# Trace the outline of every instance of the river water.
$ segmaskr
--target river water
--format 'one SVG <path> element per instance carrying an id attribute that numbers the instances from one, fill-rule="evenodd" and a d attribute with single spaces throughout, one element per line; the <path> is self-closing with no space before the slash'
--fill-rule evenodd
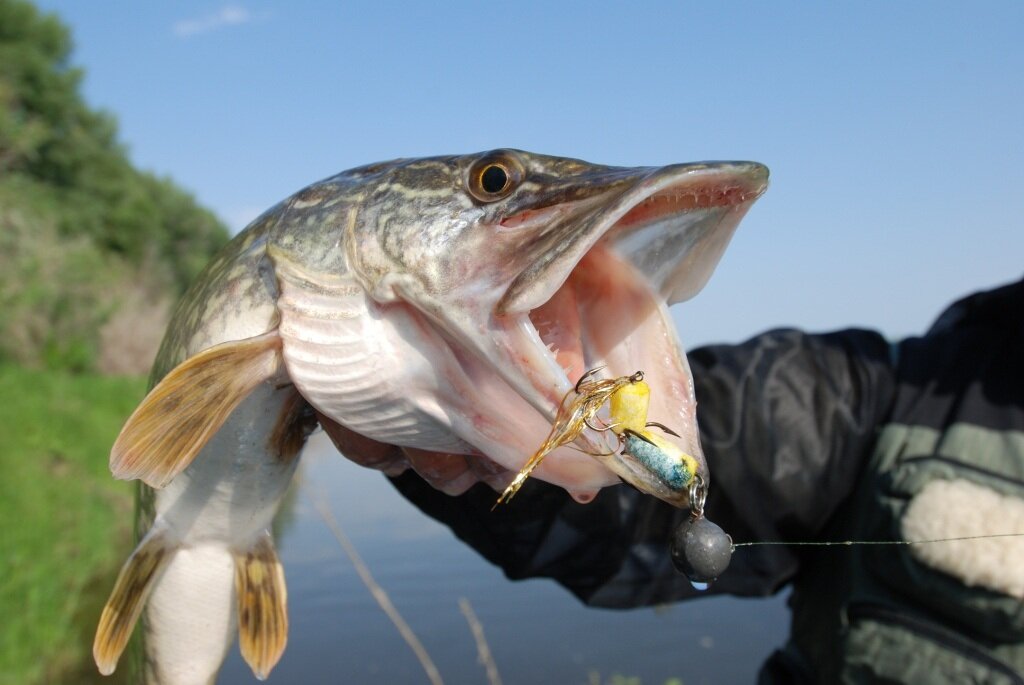
<path id="1" fill-rule="evenodd" d="M 478 662 L 475 642 L 457 602 L 467 597 L 481 623 L 504 685 L 520 683 L 601 684 L 634 677 L 645 685 L 661 685 L 673 677 L 688 685 L 707 683 L 752 683 L 763 659 L 786 638 L 789 617 L 783 596 L 760 600 L 713 597 L 659 608 L 618 611 L 587 608 L 554 582 L 544 579 L 512 582 L 460 541 L 445 527 L 426 517 L 400 496 L 381 474 L 356 466 L 339 455 L 322 434 L 316 434 L 305 451 L 297 488 L 282 519 L 278 548 L 287 575 L 290 628 L 288 648 L 269 679 L 271 683 L 341 683 L 380 684 L 429 682 L 417 659 L 373 599 L 312 502 L 320 492 L 374 576 L 429 652 L 446 683 L 487 683 L 486 672 Z M 223 685 L 257 683 L 234 646 L 218 681 Z"/>

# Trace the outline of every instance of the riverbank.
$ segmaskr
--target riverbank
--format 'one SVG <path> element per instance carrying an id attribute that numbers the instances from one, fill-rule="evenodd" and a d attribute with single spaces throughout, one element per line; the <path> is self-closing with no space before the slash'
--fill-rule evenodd
<path id="1" fill-rule="evenodd" d="M 4 616 L 4 629 L 0 631 L 0 683 L 89 682 L 96 670 L 90 669 L 92 632 L 102 599 L 113 583 L 119 565 L 130 551 L 133 510 L 133 485 L 113 480 L 107 466 L 108 451 L 122 424 L 144 393 L 145 380 L 27 369 L 0 364 L 0 527 L 0 616 Z"/>

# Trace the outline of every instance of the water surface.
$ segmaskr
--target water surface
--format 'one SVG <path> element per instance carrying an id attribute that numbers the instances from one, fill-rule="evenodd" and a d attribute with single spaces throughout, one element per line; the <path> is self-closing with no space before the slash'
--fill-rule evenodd
<path id="1" fill-rule="evenodd" d="M 457 603 L 460 597 L 468 598 L 481 622 L 504 683 L 603 683 L 615 675 L 639 677 L 644 685 L 660 685 L 670 678 L 680 678 L 685 684 L 753 682 L 761 661 L 786 638 L 789 616 L 782 596 L 759 601 L 716 596 L 660 608 L 618 611 L 587 608 L 554 582 L 546 579 L 513 582 L 453 536 L 447 528 L 422 514 L 397 493 L 381 474 L 356 466 L 336 453 L 322 434 L 317 434 L 305 451 L 298 490 L 288 511 L 278 546 L 287 577 L 291 626 L 287 651 L 271 676 L 270 683 L 427 683 L 418 661 L 361 582 L 353 566 L 324 523 L 311 500 L 312 488 L 324 493 L 334 514 L 373 573 L 429 652 L 446 683 L 487 683 L 471 633 Z M 218 682 L 225 685 L 256 683 L 235 645 Z"/>

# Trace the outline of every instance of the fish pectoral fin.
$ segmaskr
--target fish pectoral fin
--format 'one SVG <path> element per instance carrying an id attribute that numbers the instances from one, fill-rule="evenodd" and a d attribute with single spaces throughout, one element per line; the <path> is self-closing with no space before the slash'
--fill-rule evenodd
<path id="1" fill-rule="evenodd" d="M 288 626 L 286 586 L 282 567 L 269 534 L 265 534 L 248 550 L 234 552 L 240 652 L 257 679 L 264 680 L 283 654 L 287 641 Z"/>
<path id="2" fill-rule="evenodd" d="M 93 656 L 100 673 L 108 675 L 113 673 L 126 646 L 155 580 L 173 555 L 176 547 L 169 545 L 163 533 L 151 533 L 142 540 L 122 567 L 110 596 L 101 613 L 94 640 Z"/>
<path id="3" fill-rule="evenodd" d="M 109 467 L 117 479 L 140 479 L 152 487 L 160 489 L 185 469 L 243 399 L 258 385 L 276 374 L 281 362 L 281 339 L 276 330 L 253 338 L 220 344 L 203 351 L 178 365 L 151 390 L 125 424 L 111 451 Z"/>

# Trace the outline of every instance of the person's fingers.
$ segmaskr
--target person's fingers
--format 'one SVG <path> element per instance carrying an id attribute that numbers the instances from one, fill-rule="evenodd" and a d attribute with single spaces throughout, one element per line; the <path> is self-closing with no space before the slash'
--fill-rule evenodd
<path id="1" fill-rule="evenodd" d="M 471 469 L 469 463 L 476 458 L 463 455 L 435 452 L 406 447 L 404 451 L 413 469 L 422 477 L 435 488 L 450 495 L 460 495 L 475 484 L 479 479 Z"/>
<path id="2" fill-rule="evenodd" d="M 362 466 L 379 470 L 390 476 L 396 476 L 411 467 L 434 488 L 451 495 L 462 494 L 476 483 L 492 475 L 493 463 L 486 459 L 487 465 L 476 462 L 479 458 L 410 448 L 402 448 L 372 440 L 340 425 L 318 412 L 317 416 L 324 430 L 341 453 L 350 460 Z M 477 469 L 470 469 L 471 462 Z"/>
<path id="3" fill-rule="evenodd" d="M 347 458 L 362 466 L 379 470 L 391 476 L 399 475 L 409 467 L 409 463 L 401 449 L 396 446 L 372 440 L 346 428 L 317 412 L 317 416 L 321 426 L 340 452 Z"/>
<path id="4" fill-rule="evenodd" d="M 498 493 L 503 492 L 516 476 L 516 472 L 507 469 L 496 462 L 484 456 L 476 456 L 469 459 L 470 468 L 476 475 L 479 480 L 485 483 Z"/>

